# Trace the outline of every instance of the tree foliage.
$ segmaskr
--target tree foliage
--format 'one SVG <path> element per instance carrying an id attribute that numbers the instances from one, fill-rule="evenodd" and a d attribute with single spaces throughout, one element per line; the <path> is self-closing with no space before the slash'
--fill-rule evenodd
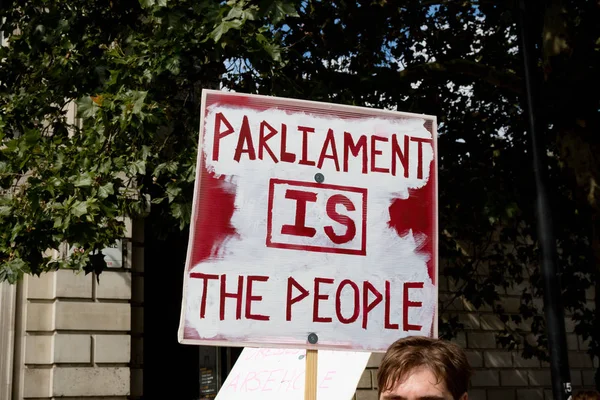
<path id="1" fill-rule="evenodd" d="M 88 0 L 66 1 L 39 1 L 16 4 L 1 13 L 5 19 L 0 28 L 8 35 L 9 46 L 0 49 L 0 186 L 3 192 L 0 202 L 0 280 L 16 281 L 24 273 L 34 274 L 63 267 L 90 270 L 103 265 L 98 250 L 110 245 L 123 234 L 124 225 L 119 216 L 144 216 L 153 205 L 165 219 L 164 227 L 183 227 L 189 223 L 197 146 L 199 97 L 202 87 L 218 87 L 220 76 L 226 72 L 225 60 L 243 54 L 246 59 L 274 65 L 280 62 L 279 45 L 274 36 L 278 29 L 277 21 L 294 12 L 288 3 L 279 1 L 256 4 L 242 0 L 230 2 L 142 0 L 138 3 Z M 54 256 L 50 250 L 58 250 L 66 242 L 80 249 L 64 258 Z M 66 109 L 71 102 L 76 102 L 77 118 L 74 122 L 67 119 Z"/>
<path id="2" fill-rule="evenodd" d="M 459 295 L 477 308 L 493 308 L 507 327 L 499 339 L 504 346 L 523 349 L 525 355 L 547 360 L 547 345 L 541 301 L 542 296 L 535 216 L 535 191 L 528 130 L 516 4 L 511 1 L 411 1 L 303 2 L 298 18 L 290 20 L 281 42 L 289 49 L 284 66 L 270 75 L 258 65 L 255 70 L 233 77 L 227 84 L 247 92 L 257 87 L 263 93 L 432 114 L 439 117 L 439 146 L 440 258 Z M 541 110 L 539 114 L 547 144 L 549 184 L 553 208 L 565 307 L 576 321 L 576 331 L 591 342 L 590 354 L 599 357 L 600 319 L 594 304 L 585 297 L 598 279 L 600 267 L 600 140 L 596 133 L 599 121 L 599 76 L 600 26 L 595 22 L 600 10 L 596 1 L 561 1 L 537 2 L 536 14 L 527 24 L 538 42 Z M 502 308 L 501 295 L 507 292 L 521 294 L 520 313 L 509 313 Z M 449 335 L 459 327 L 452 319 L 442 326 Z M 440 304 L 447 307 L 455 295 Z M 531 325 L 533 335 L 522 327 Z"/>
<path id="3" fill-rule="evenodd" d="M 535 189 L 533 182 L 514 1 L 463 0 L 254 1 L 142 0 L 138 3 L 101 0 L 37 0 L 2 11 L 4 32 L 12 32 L 10 46 L 0 50 L 0 187 L 6 192 L 0 199 L 0 278 L 14 281 L 24 273 L 36 273 L 61 267 L 91 268 L 93 253 L 118 238 L 124 229 L 118 215 L 144 216 L 150 209 L 165 230 L 185 228 L 189 220 L 197 140 L 199 89 L 225 87 L 240 91 L 434 114 L 439 120 L 440 248 L 445 273 L 458 288 L 458 294 L 477 307 L 493 307 L 507 325 L 503 345 L 524 348 L 525 354 L 546 358 L 545 328 L 539 301 L 542 293 L 535 226 Z M 596 0 L 554 0 L 538 4 L 539 13 L 528 23 L 538 40 L 543 125 L 547 143 L 549 175 L 565 305 L 577 321 L 577 331 L 586 339 L 591 337 L 591 354 L 600 355 L 600 316 L 584 294 L 598 279 L 600 267 L 600 142 L 599 129 L 600 43 L 599 6 Z M 56 249 L 65 241 L 84 249 L 65 261 L 41 256 L 46 249 Z M 520 314 L 507 314 L 498 301 L 507 290 L 521 294 Z M 66 122 L 65 106 L 76 99 L 79 118 L 74 126 Z M 534 337 L 519 329 L 524 321 L 533 322 Z"/>

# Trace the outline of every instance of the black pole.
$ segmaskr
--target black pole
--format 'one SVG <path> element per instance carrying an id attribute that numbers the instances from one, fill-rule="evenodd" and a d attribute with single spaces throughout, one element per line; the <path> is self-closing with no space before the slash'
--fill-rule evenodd
<path id="1" fill-rule="evenodd" d="M 548 198 L 546 183 L 547 178 L 546 149 L 544 144 L 543 135 L 545 130 L 536 117 L 539 112 L 538 103 L 539 83 L 537 69 L 535 47 L 532 36 L 528 29 L 528 23 L 535 21 L 534 14 L 527 11 L 532 4 L 532 0 L 518 0 L 518 22 L 520 34 L 520 46 L 524 67 L 525 89 L 529 128 L 530 132 L 536 193 L 537 229 L 541 255 L 541 272 L 544 288 L 544 305 L 549 349 L 553 396 L 554 400 L 570 400 L 572 391 L 566 343 L 564 312 L 563 308 L 561 287 L 557 262 L 556 243 L 553 227 L 551 209 Z"/>

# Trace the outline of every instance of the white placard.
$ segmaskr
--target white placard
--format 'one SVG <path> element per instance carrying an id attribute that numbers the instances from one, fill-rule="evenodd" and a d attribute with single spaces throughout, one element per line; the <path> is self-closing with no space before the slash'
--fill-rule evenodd
<path id="1" fill-rule="evenodd" d="M 305 350 L 265 348 L 244 348 L 241 354 L 217 395 L 216 400 L 281 400 L 304 400 L 305 370 Z M 351 400 L 368 362 L 371 353 L 363 352 L 329 351 L 319 351 L 318 361 L 317 398 L 322 399 Z"/>
<path id="2" fill-rule="evenodd" d="M 399 337 L 413 335 L 436 336 L 437 303 L 437 201 L 435 117 L 279 98 L 204 90 L 195 194 L 183 291 L 183 303 L 179 334 L 181 343 L 266 347 L 284 347 L 383 351 Z M 310 332 L 318 334 L 318 343 L 311 345 L 306 341 Z"/>

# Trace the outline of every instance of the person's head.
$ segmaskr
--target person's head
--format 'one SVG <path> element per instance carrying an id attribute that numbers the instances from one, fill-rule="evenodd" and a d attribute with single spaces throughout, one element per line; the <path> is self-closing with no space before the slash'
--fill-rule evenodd
<path id="1" fill-rule="evenodd" d="M 467 390 L 472 371 L 464 352 L 459 346 L 443 340 L 424 337 L 407 337 L 397 341 L 389 347 L 383 359 L 378 372 L 379 400 L 468 400 Z"/>
<path id="2" fill-rule="evenodd" d="M 597 391 L 592 390 L 590 391 L 580 391 L 576 393 L 573 399 L 574 400 L 600 400 L 600 393 Z"/>

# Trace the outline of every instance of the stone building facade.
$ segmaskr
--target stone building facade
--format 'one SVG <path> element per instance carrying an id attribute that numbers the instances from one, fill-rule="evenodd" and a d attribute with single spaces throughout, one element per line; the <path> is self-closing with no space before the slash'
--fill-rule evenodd
<path id="1" fill-rule="evenodd" d="M 0 338 L 10 338 L 0 342 L 4 356 L 12 353 L 12 371 L 10 359 L 2 363 L 2 376 L 12 378 L 4 380 L 0 399 L 36 399 L 104 397 L 117 399 L 126 398 L 134 392 L 139 375 L 136 365 L 140 364 L 141 340 L 139 333 L 142 329 L 137 303 L 141 297 L 132 281 L 138 279 L 139 270 L 132 265 L 144 266 L 133 246 L 135 234 L 128 222 L 127 236 L 123 242 L 124 263 L 102 273 L 99 281 L 93 274 L 76 273 L 65 270 L 43 274 L 39 277 L 26 276 L 17 286 L 1 285 L 2 327 L 13 326 L 12 335 L 5 330 L 0 334 Z M 13 303 L 13 313 L 6 312 L 9 305 Z"/>
<path id="2" fill-rule="evenodd" d="M 518 351 L 507 351 L 497 344 L 496 335 L 504 328 L 504 324 L 489 308 L 476 311 L 472 305 L 456 296 L 457 288 L 441 276 L 439 292 L 440 299 L 456 298 L 447 308 L 444 315 L 457 316 L 466 328 L 453 340 L 466 349 L 469 361 L 475 372 L 471 382 L 471 387 L 468 400 L 552 400 L 551 377 L 548 363 L 533 359 L 524 359 Z M 567 316 L 566 323 L 568 353 L 572 384 L 575 391 L 583 389 L 594 389 L 594 374 L 598 365 L 593 363 L 587 352 L 588 344 L 574 333 L 574 321 Z M 354 400 L 377 400 L 377 369 L 383 354 L 373 354 L 358 386 Z M 520 290 L 514 289 L 505 291 L 502 296 L 502 305 L 507 313 L 519 314 Z M 594 299 L 594 290 L 589 290 L 586 295 L 591 307 Z M 520 327 L 527 330 L 528 326 L 524 325 Z"/>

